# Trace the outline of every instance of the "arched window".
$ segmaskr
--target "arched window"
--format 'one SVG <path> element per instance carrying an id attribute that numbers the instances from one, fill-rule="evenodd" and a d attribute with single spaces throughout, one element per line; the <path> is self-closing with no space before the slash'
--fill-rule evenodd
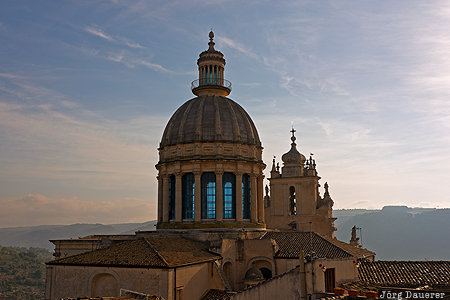
<path id="1" fill-rule="evenodd" d="M 217 81 L 217 66 L 214 66 L 214 82 L 216 85 Z"/>
<path id="2" fill-rule="evenodd" d="M 289 191 L 290 215 L 296 215 L 297 213 L 297 211 L 295 187 L 291 186 L 289 189 Z"/>
<path id="3" fill-rule="evenodd" d="M 236 203 L 236 187 L 235 189 L 236 183 L 235 185 L 236 180 L 235 175 L 232 173 L 224 173 L 223 176 L 223 218 L 226 219 L 235 219 Z"/>
<path id="4" fill-rule="evenodd" d="M 210 85 L 213 81 L 213 68 L 211 64 L 209 67 L 209 83 Z"/>
<path id="5" fill-rule="evenodd" d="M 222 268 L 228 281 L 232 286 L 234 282 L 233 276 L 232 263 L 229 261 L 224 263 Z"/>
<path id="6" fill-rule="evenodd" d="M 182 218 L 185 219 L 194 219 L 194 204 L 195 178 L 193 173 L 188 173 L 182 176 Z"/>
<path id="7" fill-rule="evenodd" d="M 169 178 L 169 220 L 171 220 L 175 219 L 175 206 L 176 186 L 176 180 L 174 175 L 171 175 Z"/>
<path id="8" fill-rule="evenodd" d="M 250 219 L 250 194 L 251 190 L 250 181 L 250 176 L 247 174 L 243 174 L 242 179 L 242 207 L 243 219 Z"/>
<path id="9" fill-rule="evenodd" d="M 211 172 L 207 172 L 202 174 L 202 184 L 201 182 L 202 190 L 201 188 L 202 194 L 202 219 L 215 219 L 216 215 L 216 208 L 215 204 L 216 200 L 216 181 L 215 174 Z"/>

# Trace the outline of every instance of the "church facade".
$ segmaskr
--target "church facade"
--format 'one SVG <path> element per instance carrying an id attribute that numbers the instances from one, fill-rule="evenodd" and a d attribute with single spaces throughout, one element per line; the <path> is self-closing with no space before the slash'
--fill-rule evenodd
<path id="1" fill-rule="evenodd" d="M 374 253 L 334 239 L 333 203 L 326 182 L 324 196 L 319 193 L 320 180 L 313 157 L 307 158 L 297 150 L 295 132 L 292 128 L 291 149 L 282 156 L 283 165 L 280 169 L 274 158 L 269 180 L 271 188 L 263 185 L 265 164 L 262 160 L 262 145 L 256 127 L 248 113 L 236 102 L 227 97 L 231 91 L 231 83 L 224 78 L 225 63 L 224 55 L 215 49 L 214 34 L 210 31 L 208 49 L 200 54 L 197 61 L 199 77 L 192 84 L 193 99 L 187 101 L 175 111 L 166 126 L 159 146 L 158 177 L 158 218 L 156 231 L 138 232 L 134 235 L 94 236 L 77 239 L 52 241 L 55 245 L 55 260 L 48 263 L 47 272 L 46 299 L 106 296 L 119 296 L 121 291 L 130 290 L 167 299 L 219 299 L 232 299 L 259 299 L 247 292 L 256 287 L 265 288 L 267 294 L 287 295 L 282 299 L 294 299 L 332 291 L 336 284 L 357 279 L 357 262 L 362 259 L 374 259 Z M 291 275 L 300 280 L 302 284 L 289 284 Z"/>

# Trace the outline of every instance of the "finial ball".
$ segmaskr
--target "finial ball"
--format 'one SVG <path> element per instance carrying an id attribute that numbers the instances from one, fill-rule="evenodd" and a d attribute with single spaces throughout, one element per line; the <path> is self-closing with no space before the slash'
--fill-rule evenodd
<path id="1" fill-rule="evenodd" d="M 209 34 L 209 38 L 212 40 L 214 38 L 214 34 L 212 30 L 211 30 Z"/>

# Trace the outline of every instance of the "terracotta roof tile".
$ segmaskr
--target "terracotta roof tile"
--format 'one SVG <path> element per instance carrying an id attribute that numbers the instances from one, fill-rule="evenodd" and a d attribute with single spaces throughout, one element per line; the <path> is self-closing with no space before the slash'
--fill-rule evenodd
<path id="1" fill-rule="evenodd" d="M 450 288 L 450 261 L 376 261 L 374 262 L 362 262 L 358 268 L 359 278 L 364 283 L 383 286 L 408 287 L 430 286 L 431 287 L 441 287 L 445 286 Z"/>
<path id="2" fill-rule="evenodd" d="M 203 300 L 229 300 L 235 294 L 237 294 L 235 292 L 231 292 L 220 290 L 215 289 L 211 289 L 200 299 Z"/>
<path id="3" fill-rule="evenodd" d="M 213 254 L 208 251 L 208 246 L 202 243 L 196 242 L 180 237 L 175 237 L 159 235 L 155 234 L 147 238 L 130 241 L 125 241 L 108 247 L 68 257 L 55 260 L 48 263 L 50 265 L 77 265 L 100 266 L 137 267 L 152 267 L 163 268 L 202 262 L 219 259 L 220 256 Z"/>
<path id="4" fill-rule="evenodd" d="M 332 239 L 324 238 L 326 239 L 340 248 L 344 250 L 354 256 L 358 258 L 364 258 L 368 257 L 375 256 L 376 253 L 372 251 L 368 250 L 364 248 L 358 248 L 342 241 L 336 239 Z"/>
<path id="5" fill-rule="evenodd" d="M 292 232 L 284 231 L 286 232 L 268 231 L 261 239 L 274 239 L 280 249 L 276 254 L 276 258 L 298 258 L 302 249 L 305 254 L 310 252 L 312 249 L 319 258 L 344 258 L 351 257 L 352 255 L 328 240 L 315 233 L 303 232 Z"/>
<path id="6" fill-rule="evenodd" d="M 186 238 L 175 236 L 169 236 L 158 234 L 150 234 L 146 239 L 163 259 L 171 266 L 180 265 L 210 260 L 219 259 L 219 255 L 212 254 L 209 250 L 209 244 L 190 240 Z"/>

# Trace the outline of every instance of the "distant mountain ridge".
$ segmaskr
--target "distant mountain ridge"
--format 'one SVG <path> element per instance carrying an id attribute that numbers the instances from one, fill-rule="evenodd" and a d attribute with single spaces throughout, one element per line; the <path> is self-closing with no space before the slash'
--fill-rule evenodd
<path id="1" fill-rule="evenodd" d="M 386 206 L 380 210 L 350 209 L 334 210 L 333 215 L 338 218 L 335 223 L 337 227 L 336 237 L 341 241 L 349 242 L 350 238 L 351 228 L 355 226 L 362 228 L 358 233 L 363 247 L 376 252 L 376 258 L 382 260 L 450 260 L 450 209 L 416 208 L 411 208 L 404 206 Z M 150 221 L 143 223 L 112 224 L 107 225 L 99 224 L 45 225 L 28 227 L 0 228 L 0 246 L 39 247 L 53 250 L 53 244 L 48 241 L 53 239 L 76 238 L 96 234 L 133 234 L 137 231 L 148 231 L 155 230 L 156 221 Z"/>
<path id="2" fill-rule="evenodd" d="M 148 231 L 155 230 L 156 221 L 150 221 L 142 223 L 135 223 L 113 224 L 106 225 L 100 224 L 82 224 L 60 225 L 46 225 L 26 227 L 0 228 L 0 245 L 5 246 L 34 247 L 47 248 L 45 249 L 53 250 L 53 244 L 48 240 L 57 239 L 75 238 L 97 234 L 133 234 L 137 231 Z"/>
<path id="3" fill-rule="evenodd" d="M 379 210 L 333 210 L 334 216 L 338 218 L 335 223 L 338 229 L 335 236 L 340 240 L 349 242 L 352 227 L 356 226 L 363 229 L 357 232 L 363 247 L 376 252 L 376 258 L 382 260 L 450 260 L 450 209 L 416 208 L 411 208 L 404 206 L 386 206 Z"/>

